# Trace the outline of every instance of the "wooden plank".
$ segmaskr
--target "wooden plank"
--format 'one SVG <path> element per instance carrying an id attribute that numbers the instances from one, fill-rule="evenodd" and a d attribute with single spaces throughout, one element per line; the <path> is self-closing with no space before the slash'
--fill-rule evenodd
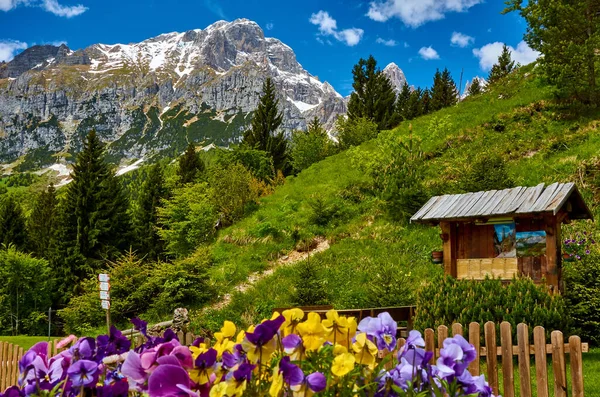
<path id="1" fill-rule="evenodd" d="M 534 328 L 534 342 L 536 374 L 537 397 L 549 397 L 548 385 L 547 364 L 545 333 L 545 329 L 539 325 Z"/>
<path id="2" fill-rule="evenodd" d="M 438 349 L 442 349 L 444 340 L 448 338 L 448 327 L 444 325 L 440 325 L 437 330 L 438 331 L 437 336 L 437 343 Z M 435 358 L 439 357 L 439 354 L 433 354 L 437 357 Z"/>
<path id="3" fill-rule="evenodd" d="M 558 183 L 553 183 L 547 187 L 534 204 L 531 208 L 529 212 L 541 212 L 546 208 L 546 204 L 550 201 L 553 196 L 559 185 Z"/>
<path id="4" fill-rule="evenodd" d="M 521 205 L 516 211 L 516 213 L 526 213 L 531 212 L 530 209 L 534 204 L 537 200 L 541 194 L 544 188 L 544 184 L 540 182 L 540 184 L 532 188 L 532 189 L 528 196 Z"/>
<path id="5" fill-rule="evenodd" d="M 589 343 L 582 343 L 582 352 L 585 353 L 589 352 Z M 552 354 L 552 344 L 545 344 L 546 354 Z M 487 356 L 487 348 L 482 346 L 480 354 L 483 358 Z M 569 344 L 565 342 L 564 347 L 564 352 L 568 355 L 570 352 Z M 519 353 L 518 346 L 513 346 L 513 356 L 518 356 Z M 500 346 L 497 347 L 496 355 L 501 355 L 502 351 Z M 530 354 L 535 354 L 534 347 L 530 345 Z M 542 345 L 541 350 L 542 348 L 542 352 L 544 348 Z"/>
<path id="6" fill-rule="evenodd" d="M 559 191 L 556 192 L 553 198 L 546 206 L 545 211 L 552 211 L 555 216 L 569 198 L 571 194 L 575 189 L 575 184 L 571 182 L 563 184 Z"/>
<path id="7" fill-rule="evenodd" d="M 178 331 L 177 333 L 177 337 L 180 342 L 183 342 L 184 340 L 185 335 L 184 335 L 183 331 Z"/>
<path id="8" fill-rule="evenodd" d="M 506 199 L 511 189 L 505 189 L 503 190 L 498 190 L 495 195 L 491 198 L 489 203 L 480 211 L 482 215 L 490 215 L 494 213 L 494 209 L 499 207 Z"/>
<path id="9" fill-rule="evenodd" d="M 18 354 L 19 346 L 16 344 L 14 344 L 13 349 L 13 355 L 12 366 L 9 381 L 10 382 L 9 386 L 15 385 L 17 383 L 15 380 L 18 376 Z"/>
<path id="10" fill-rule="evenodd" d="M 6 360 L 8 346 L 8 342 L 0 342 L 0 388 L 1 390 L 5 390 L 4 381 L 4 377 L 6 365 L 5 366 Z"/>
<path id="11" fill-rule="evenodd" d="M 496 203 L 501 200 L 503 195 L 502 190 L 492 190 L 487 192 L 487 196 L 484 195 L 483 200 L 484 198 L 485 202 L 482 206 L 480 206 L 474 216 L 486 215 L 488 214 L 487 209 L 491 208 Z"/>
<path id="12" fill-rule="evenodd" d="M 430 199 L 426 204 L 422 206 L 420 210 L 411 217 L 411 221 L 420 219 L 435 203 L 439 200 L 441 196 L 435 196 L 431 198 Z"/>
<path id="13" fill-rule="evenodd" d="M 513 207 L 513 202 L 517 199 L 525 188 L 521 187 L 517 187 L 510 190 L 505 199 L 501 202 L 499 206 L 498 206 L 492 210 L 492 214 L 505 214 L 510 213 L 509 209 Z"/>
<path id="14" fill-rule="evenodd" d="M 477 192 L 472 195 L 470 202 L 465 206 L 465 207 L 461 209 L 461 213 L 456 215 L 456 218 L 464 218 L 468 217 L 468 215 L 473 207 L 477 205 L 479 201 L 485 192 Z"/>
<path id="15" fill-rule="evenodd" d="M 493 354 L 489 354 L 486 359 L 487 363 L 487 378 L 488 382 L 494 393 L 494 395 L 498 395 L 498 384 L 497 361 L 497 356 Z M 496 340 L 495 323 L 491 321 L 487 321 L 484 326 L 485 341 L 486 347 L 489 351 L 496 352 Z"/>
<path id="16" fill-rule="evenodd" d="M 430 360 L 430 364 L 434 365 L 435 361 L 435 345 L 434 337 L 435 337 L 433 329 L 429 328 L 428 328 L 424 331 L 425 349 L 427 351 L 429 351 L 434 352 Z"/>
<path id="17" fill-rule="evenodd" d="M 467 193 L 462 195 L 462 197 L 452 209 L 447 213 L 446 217 L 449 218 L 453 218 L 456 214 L 460 214 L 463 208 L 471 201 L 473 194 L 474 193 Z"/>
<path id="18" fill-rule="evenodd" d="M 554 397 L 567 397 L 567 389 L 566 370 L 564 348 L 564 339 L 561 331 L 554 331 L 551 333 L 552 351 L 552 364 L 554 376 Z"/>
<path id="19" fill-rule="evenodd" d="M 489 201 L 488 201 L 490 197 L 494 194 L 495 194 L 495 191 L 487 191 L 482 193 L 482 195 L 472 208 L 465 215 L 465 216 L 470 217 L 474 217 L 484 206 L 488 204 Z"/>
<path id="20" fill-rule="evenodd" d="M 546 263 L 546 271 L 544 275 L 545 276 L 547 285 L 551 286 L 554 292 L 558 292 L 559 288 L 559 261 L 558 257 L 562 242 L 558 240 L 557 232 L 559 234 L 560 225 L 557 225 L 557 219 L 551 215 L 544 215 L 544 229 L 546 233 L 546 253 L 545 257 Z"/>
<path id="21" fill-rule="evenodd" d="M 443 258 L 444 268 L 445 273 L 454 277 L 458 276 L 457 275 L 456 262 L 456 228 L 454 224 L 447 222 L 440 222 L 440 227 L 443 235 L 444 233 L 448 237 L 443 243 L 443 250 L 444 254 Z"/>
<path id="22" fill-rule="evenodd" d="M 530 347 L 528 329 L 527 324 L 521 323 L 517 325 L 518 358 L 519 373 L 520 395 L 523 396 L 532 396 L 530 365 Z"/>
<path id="23" fill-rule="evenodd" d="M 584 385 L 583 370 L 582 357 L 581 340 L 579 336 L 569 336 L 570 355 L 571 373 L 572 393 L 572 397 L 584 397 Z"/>
<path id="24" fill-rule="evenodd" d="M 463 196 L 465 195 L 461 194 L 456 194 L 451 197 L 448 203 L 445 204 L 443 211 L 440 212 L 437 216 L 437 218 L 442 218 L 440 219 L 446 218 L 448 213 L 453 209 L 455 205 L 460 204 Z"/>
<path id="25" fill-rule="evenodd" d="M 512 340 L 511 325 L 509 322 L 503 321 L 500 326 L 502 354 L 502 364 L 503 372 L 502 374 L 504 391 L 503 392 L 503 397 L 514 397 L 514 369 L 513 371 Z"/>
<path id="26" fill-rule="evenodd" d="M 185 345 L 187 346 L 191 346 L 194 341 L 194 336 L 192 332 L 187 332 L 185 338 Z"/>
<path id="27" fill-rule="evenodd" d="M 462 324 L 458 323 L 454 323 L 453 325 L 452 323 L 452 334 L 453 336 L 460 335 L 462 336 L 463 334 L 463 328 Z"/>
<path id="28" fill-rule="evenodd" d="M 452 195 L 442 195 L 438 201 L 426 214 L 421 217 L 421 219 L 426 220 L 435 219 L 435 216 L 449 199 Z"/>
<path id="29" fill-rule="evenodd" d="M 11 373 L 12 364 L 13 356 L 13 345 L 11 342 L 8 346 L 8 353 L 6 363 L 6 370 L 3 379 L 3 386 L 2 388 L 3 390 L 10 386 L 9 381 Z"/>
<path id="30" fill-rule="evenodd" d="M 527 198 L 532 190 L 536 188 L 533 187 L 523 187 L 519 194 L 511 203 L 506 209 L 506 213 L 514 213 L 523 203 Z"/>
<path id="31" fill-rule="evenodd" d="M 480 373 L 480 327 L 479 323 L 475 322 L 471 322 L 469 325 L 469 343 L 474 346 L 477 353 L 476 358 L 470 363 L 469 368 L 469 372 L 474 376 L 478 376 Z"/>
<path id="32" fill-rule="evenodd" d="M 15 367 L 16 368 L 15 373 L 14 384 L 17 385 L 18 383 L 19 372 L 19 368 L 18 364 L 23 356 L 24 350 L 22 347 L 19 347 L 18 358 Z"/>

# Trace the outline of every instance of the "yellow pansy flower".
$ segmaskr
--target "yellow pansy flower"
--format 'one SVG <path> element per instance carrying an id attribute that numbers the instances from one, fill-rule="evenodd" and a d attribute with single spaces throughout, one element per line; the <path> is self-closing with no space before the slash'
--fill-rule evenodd
<path id="1" fill-rule="evenodd" d="M 341 377 L 349 373 L 354 367 L 356 360 L 354 356 L 350 353 L 344 353 L 337 356 L 334 360 L 331 368 L 331 372 L 336 376 Z"/>
<path id="2" fill-rule="evenodd" d="M 349 342 L 355 334 L 357 326 L 356 319 L 352 317 L 339 316 L 338 312 L 332 309 L 326 313 L 326 318 L 322 322 L 325 329 L 327 340 L 335 345 L 337 343 L 349 346 Z"/>
<path id="3" fill-rule="evenodd" d="M 356 336 L 356 340 L 352 347 L 355 354 L 356 360 L 359 364 L 367 365 L 372 369 L 375 365 L 378 351 L 377 346 L 371 341 L 367 337 L 366 333 L 361 333 Z"/>
<path id="4" fill-rule="evenodd" d="M 209 396 L 212 397 L 224 397 L 228 395 L 227 390 L 228 386 L 225 382 L 221 382 L 212 386 L 210 392 Z"/>
<path id="5" fill-rule="evenodd" d="M 349 352 L 345 345 L 336 344 L 334 347 L 333 353 L 336 357 L 337 356 L 341 354 Z"/>
<path id="6" fill-rule="evenodd" d="M 284 383 L 283 374 L 279 372 L 279 367 L 277 366 L 274 370 L 271 386 L 269 390 L 269 395 L 272 397 L 277 397 L 280 393 L 283 388 Z"/>
<path id="7" fill-rule="evenodd" d="M 227 389 L 227 395 L 230 397 L 238 396 L 242 396 L 244 391 L 245 391 L 247 383 L 246 380 L 245 380 L 241 382 L 237 382 L 235 379 L 231 378 L 227 383 L 228 384 Z"/>
<path id="8" fill-rule="evenodd" d="M 198 347 L 194 346 L 190 346 L 189 348 L 192 354 L 192 356 L 194 360 L 201 354 L 207 351 L 208 349 L 208 347 L 206 343 L 201 343 Z"/>
<path id="9" fill-rule="evenodd" d="M 316 313 L 309 313 L 306 321 L 297 325 L 297 330 L 302 338 L 304 346 L 307 351 L 318 350 L 322 345 L 324 341 L 325 330 L 321 322 L 320 316 Z"/>
<path id="10" fill-rule="evenodd" d="M 231 339 L 235 335 L 236 329 L 236 327 L 234 323 L 230 321 L 225 321 L 223 326 L 220 331 L 221 332 L 217 332 L 214 334 L 216 341 L 221 341 L 227 338 Z"/>
<path id="11" fill-rule="evenodd" d="M 282 324 L 281 331 L 284 337 L 288 335 L 296 332 L 296 328 L 299 323 L 303 320 L 305 314 L 301 309 L 297 308 L 285 310 L 282 313 L 286 321 Z"/>

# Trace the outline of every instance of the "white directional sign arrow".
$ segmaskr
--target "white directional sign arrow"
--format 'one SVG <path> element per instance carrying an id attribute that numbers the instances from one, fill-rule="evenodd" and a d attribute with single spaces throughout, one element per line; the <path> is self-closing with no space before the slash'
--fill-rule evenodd
<path id="1" fill-rule="evenodd" d="M 102 300 L 101 303 L 101 307 L 106 310 L 110 309 L 110 301 L 106 300 Z"/>
<path id="2" fill-rule="evenodd" d="M 109 291 L 110 289 L 110 284 L 107 282 L 100 282 L 100 290 L 103 291 Z"/>
<path id="3" fill-rule="evenodd" d="M 100 291 L 100 298 L 103 300 L 110 300 L 110 295 L 108 291 Z"/>

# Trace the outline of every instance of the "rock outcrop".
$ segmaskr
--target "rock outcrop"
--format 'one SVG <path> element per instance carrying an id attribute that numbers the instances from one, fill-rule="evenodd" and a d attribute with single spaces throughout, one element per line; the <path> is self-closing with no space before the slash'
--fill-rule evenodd
<path id="1" fill-rule="evenodd" d="M 165 34 L 134 44 L 96 44 L 82 50 L 72 51 L 66 46 L 34 46 L 17 55 L 12 61 L 0 66 L 0 163 L 17 163 L 20 169 L 40 168 L 56 162 L 57 157 L 71 160 L 81 147 L 83 137 L 93 127 L 108 146 L 109 159 L 116 163 L 124 159 L 149 158 L 180 153 L 190 141 L 227 145 L 238 141 L 258 102 L 264 80 L 270 76 L 278 89 L 280 107 L 284 115 L 284 131 L 305 128 L 307 120 L 317 115 L 327 128 L 332 128 L 337 116 L 346 112 L 345 100 L 327 83 L 321 82 L 302 68 L 291 48 L 274 38 L 265 38 L 262 29 L 254 22 L 240 18 L 232 22 L 219 21 L 202 30 Z"/>

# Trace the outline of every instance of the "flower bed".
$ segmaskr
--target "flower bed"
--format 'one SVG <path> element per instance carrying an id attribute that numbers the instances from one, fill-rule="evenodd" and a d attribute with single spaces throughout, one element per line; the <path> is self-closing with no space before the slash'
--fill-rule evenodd
<path id="1" fill-rule="evenodd" d="M 310 396 L 316 393 L 326 396 L 389 396 L 442 395 L 461 396 L 471 395 L 492 396 L 492 391 L 482 376 L 472 376 L 466 368 L 476 356 L 475 349 L 461 335 L 445 341 L 435 365 L 428 364 L 433 353 L 424 351 L 424 341 L 419 332 L 412 330 L 404 345 L 396 352 L 396 324 L 387 312 L 375 318 L 365 318 L 358 325 L 354 317 L 345 318 L 332 309 L 323 320 L 315 313 L 304 314 L 301 309 L 290 309 L 244 331 L 238 331 L 232 322 L 226 321 L 221 331 L 215 334 L 216 341 L 211 347 L 208 340 L 198 339 L 189 347 L 181 345 L 172 331 L 168 329 L 161 338 L 146 335 L 146 323 L 134 319 L 133 324 L 147 339 L 143 345 L 130 351 L 131 342 L 113 327 L 110 334 L 96 338 L 66 338 L 60 346 L 69 348 L 53 357 L 47 357 L 47 342 L 39 342 L 25 354 L 19 364 L 19 385 L 8 389 L 3 395 L 12 397 L 38 395 L 61 396 L 125 396 L 130 395 L 169 396 L 239 396 L 243 395 Z"/>

